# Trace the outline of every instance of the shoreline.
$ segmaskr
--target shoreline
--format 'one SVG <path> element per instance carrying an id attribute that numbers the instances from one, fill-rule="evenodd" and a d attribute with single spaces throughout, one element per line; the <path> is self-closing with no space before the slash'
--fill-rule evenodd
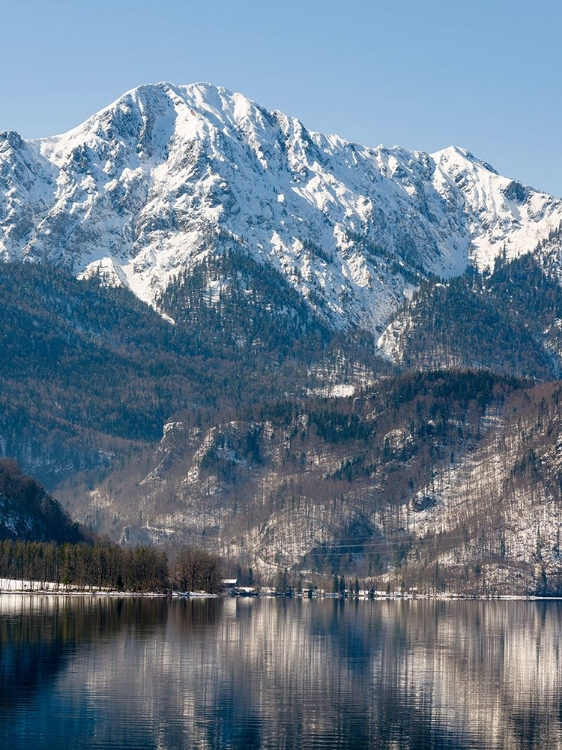
<path id="1" fill-rule="evenodd" d="M 257 591 L 251 594 L 233 594 L 227 590 L 220 594 L 197 591 L 182 592 L 174 591 L 132 591 L 109 589 L 92 586 L 83 587 L 63 583 L 35 581 L 27 579 L 12 579 L 0 577 L 0 596 L 16 594 L 26 596 L 42 595 L 51 596 L 88 596 L 122 598 L 135 598 L 205 599 L 226 598 L 249 599 L 288 599 L 313 600 L 317 599 L 346 601 L 413 601 L 422 600 L 445 601 L 561 601 L 562 596 L 541 596 L 534 594 L 486 594 L 478 595 L 474 594 L 448 593 L 435 594 L 388 592 L 376 591 L 373 596 L 362 593 L 350 596 L 324 592 L 315 593 L 312 597 L 301 593 L 296 593 L 291 596 L 276 593 L 270 590 L 261 592 Z"/>
<path id="2" fill-rule="evenodd" d="M 246 597 L 233 596 L 228 594 L 205 594 L 197 592 L 145 592 L 123 591 L 110 591 L 83 589 L 7 589 L 0 588 L 0 598 L 7 596 L 18 596 L 31 597 L 36 596 L 59 597 L 133 598 L 155 598 L 177 600 L 239 599 L 244 601 L 257 599 L 264 600 L 290 599 L 304 601 L 330 601 L 365 602 L 395 602 L 438 601 L 456 602 L 463 601 L 562 601 L 562 597 L 529 595 L 457 595 L 419 595 L 415 597 L 384 596 L 374 597 L 336 597 L 330 596 L 298 597 L 278 596 L 269 594 Z"/>

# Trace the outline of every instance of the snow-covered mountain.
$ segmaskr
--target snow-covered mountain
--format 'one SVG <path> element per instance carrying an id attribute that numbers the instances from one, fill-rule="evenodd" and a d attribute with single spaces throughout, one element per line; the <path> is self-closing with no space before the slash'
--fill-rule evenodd
<path id="1" fill-rule="evenodd" d="M 98 275 L 106 284 L 127 286 L 140 298 L 155 306 L 172 279 L 195 268 L 211 255 L 234 247 L 263 265 L 271 265 L 326 324 L 338 330 L 356 326 L 381 333 L 403 301 L 430 274 L 445 278 L 461 274 L 471 262 L 480 269 L 492 267 L 497 256 L 511 258 L 532 251 L 562 225 L 562 201 L 497 174 L 491 167 L 460 148 L 449 148 L 431 155 L 399 148 L 370 148 L 307 130 L 298 119 L 266 110 L 240 94 L 207 84 L 183 86 L 162 83 L 138 87 L 63 136 L 27 141 L 11 131 L 0 134 L 0 257 L 63 265 L 77 275 Z M 210 302 L 228 279 L 208 280 Z"/>
<path id="2" fill-rule="evenodd" d="M 26 471 L 39 476 L 83 522 L 120 540 L 189 542 L 231 555 L 272 574 L 279 568 L 339 570 L 329 552 L 354 542 L 350 571 L 384 575 L 394 567 L 415 582 L 444 569 L 469 571 L 474 592 L 499 591 L 512 564 L 511 590 L 559 590 L 562 437 L 560 384 L 546 382 L 562 374 L 562 201 L 502 176 L 464 150 L 452 147 L 431 155 L 397 148 L 368 148 L 306 130 L 300 122 L 206 83 L 182 87 L 165 83 L 136 88 L 68 134 L 27 142 L 15 133 L 0 133 L 0 260 L 27 260 L 4 265 L 0 278 L 0 455 L 16 457 Z M 388 361 L 373 356 L 373 338 Z"/>

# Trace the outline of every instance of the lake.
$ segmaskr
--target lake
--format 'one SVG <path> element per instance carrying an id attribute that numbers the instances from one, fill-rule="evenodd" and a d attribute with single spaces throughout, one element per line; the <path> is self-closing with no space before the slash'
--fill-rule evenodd
<path id="1" fill-rule="evenodd" d="M 48 748 L 401 748 L 562 748 L 562 602 L 552 601 L 364 601 L 251 599 L 181 600 L 1 595 L 0 606 L 0 748 Z"/>

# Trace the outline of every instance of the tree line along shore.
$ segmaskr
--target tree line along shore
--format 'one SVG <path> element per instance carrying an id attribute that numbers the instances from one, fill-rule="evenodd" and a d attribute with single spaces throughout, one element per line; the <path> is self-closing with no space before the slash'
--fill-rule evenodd
<path id="1" fill-rule="evenodd" d="M 220 559 L 202 550 L 184 548 L 175 556 L 173 564 L 169 564 L 166 554 L 157 548 L 145 546 L 133 548 L 122 548 L 109 542 L 62 544 L 16 540 L 2 540 L 0 544 L 0 578 L 35 581 L 38 589 L 47 588 L 47 584 L 63 589 L 94 589 L 124 592 L 146 593 L 151 592 L 162 593 L 174 590 L 219 593 L 222 589 L 223 574 Z"/>

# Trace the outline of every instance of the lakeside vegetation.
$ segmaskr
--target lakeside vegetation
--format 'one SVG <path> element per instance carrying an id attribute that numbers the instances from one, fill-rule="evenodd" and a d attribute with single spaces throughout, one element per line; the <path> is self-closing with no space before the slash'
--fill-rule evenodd
<path id="1" fill-rule="evenodd" d="M 133 594 L 167 594 L 196 592 L 210 594 L 227 594 L 244 596 L 321 597 L 344 599 L 410 598 L 503 598 L 510 592 L 482 581 L 476 587 L 459 573 L 456 578 L 435 580 L 435 571 L 431 571 L 426 581 L 416 580 L 417 586 L 410 586 L 389 576 L 363 579 L 335 575 L 331 578 L 320 574 L 304 577 L 302 573 L 284 570 L 279 572 L 272 587 L 259 577 L 255 580 L 252 569 L 237 567 L 236 576 L 225 586 L 224 573 L 232 568 L 232 564 L 206 551 L 187 546 L 180 548 L 170 564 L 164 551 L 152 546 L 124 548 L 107 541 L 92 543 L 63 544 L 4 539 L 0 544 L 0 578 L 22 582 L 22 590 L 33 592 L 95 592 Z M 530 587 L 521 597 L 560 597 L 562 587 Z M 24 581 L 31 585 L 23 586 Z"/>
<path id="2" fill-rule="evenodd" d="M 62 587 L 93 588 L 121 591 L 146 592 L 150 591 L 159 592 L 168 590 L 170 575 L 165 554 L 157 549 L 148 547 L 122 548 L 110 543 L 94 543 L 62 544 L 5 540 L 0 543 L 0 577 L 38 581 L 40 585 L 48 582 L 58 584 Z"/>
<path id="3" fill-rule="evenodd" d="M 155 547 L 141 546 L 134 548 L 124 548 L 107 541 L 92 543 L 63 544 L 18 540 L 2 540 L 0 544 L 0 578 L 35 581 L 39 590 L 47 588 L 53 584 L 61 590 L 76 589 L 88 589 L 140 593 L 165 593 L 175 590 L 182 592 L 201 591 L 208 593 L 220 593 L 223 588 L 223 568 L 220 558 L 205 551 L 183 546 L 170 565 L 165 553 Z"/>

